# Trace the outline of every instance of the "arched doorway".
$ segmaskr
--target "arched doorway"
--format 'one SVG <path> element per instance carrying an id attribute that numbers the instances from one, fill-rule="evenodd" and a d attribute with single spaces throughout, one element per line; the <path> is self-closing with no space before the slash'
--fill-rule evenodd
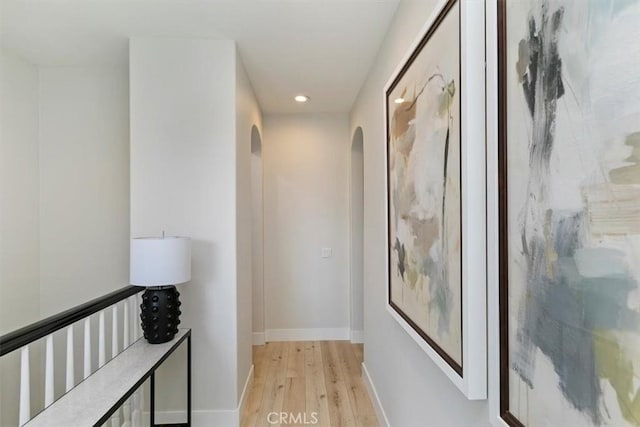
<path id="1" fill-rule="evenodd" d="M 264 290 L 263 273 L 264 269 L 263 246 L 263 238 L 264 234 L 263 225 L 263 173 L 262 150 L 262 140 L 258 128 L 253 125 L 251 135 L 251 199 L 252 221 L 252 296 L 253 306 L 252 327 L 254 339 L 254 344 L 262 344 L 264 341 Z"/>
<path id="2" fill-rule="evenodd" d="M 351 149 L 350 204 L 350 250 L 351 254 L 350 271 L 350 315 L 351 341 L 356 342 L 363 342 L 364 338 L 364 280 L 364 231 L 363 227 L 364 217 L 364 170 L 363 147 L 363 134 L 362 127 L 357 127 L 352 140 Z"/>

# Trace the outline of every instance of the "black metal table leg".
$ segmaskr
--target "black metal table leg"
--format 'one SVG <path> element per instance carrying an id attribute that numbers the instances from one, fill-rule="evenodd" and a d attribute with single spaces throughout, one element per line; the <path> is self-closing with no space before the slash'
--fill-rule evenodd
<path id="1" fill-rule="evenodd" d="M 155 371 L 151 374 L 150 379 L 150 426 L 153 427 L 155 426 Z"/>
<path id="2" fill-rule="evenodd" d="M 188 375 L 187 382 L 187 426 L 191 427 L 191 421 L 192 417 L 191 410 L 191 397 L 192 399 L 191 392 L 191 334 L 189 334 L 187 344 L 188 350 L 187 348 L 188 353 L 187 358 L 187 377 Z"/>

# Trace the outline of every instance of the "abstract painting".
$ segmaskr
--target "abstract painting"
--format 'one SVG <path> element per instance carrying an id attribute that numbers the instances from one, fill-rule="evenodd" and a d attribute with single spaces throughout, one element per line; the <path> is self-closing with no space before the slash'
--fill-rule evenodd
<path id="1" fill-rule="evenodd" d="M 640 0 L 499 0 L 500 215 L 501 257 L 500 306 L 501 418 L 513 426 L 640 426 Z"/>
<path id="2" fill-rule="evenodd" d="M 462 374 L 461 240 L 460 115 L 460 6 L 458 1 L 448 1 L 443 9 L 386 91 L 387 133 L 388 217 L 389 306 L 427 342 L 458 374 Z"/>

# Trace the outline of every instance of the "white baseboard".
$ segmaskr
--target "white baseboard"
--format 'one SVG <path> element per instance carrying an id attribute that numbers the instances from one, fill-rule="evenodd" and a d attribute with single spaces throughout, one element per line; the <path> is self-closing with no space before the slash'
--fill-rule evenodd
<path id="1" fill-rule="evenodd" d="M 265 343 L 265 333 L 263 332 L 253 332 L 253 345 L 264 345 Z"/>
<path id="2" fill-rule="evenodd" d="M 254 364 L 251 367 L 242 392 L 238 408 L 231 410 L 192 410 L 192 425 L 195 427 L 239 427 L 241 418 L 254 377 Z M 157 411 L 155 415 L 155 424 L 174 424 L 187 422 L 186 411 Z M 150 425 L 149 412 L 143 412 L 143 425 Z"/>
<path id="3" fill-rule="evenodd" d="M 365 385 L 370 397 L 374 407 L 378 420 L 379 424 L 384 427 L 390 427 L 390 424 L 387 418 L 378 395 L 375 387 L 373 383 L 366 367 L 365 363 L 363 361 L 362 366 L 363 378 Z"/>
<path id="4" fill-rule="evenodd" d="M 254 365 L 252 364 L 247 378 L 241 395 L 239 404 L 238 409 L 238 425 L 240 424 L 241 418 L 244 411 L 248 396 L 253 382 L 254 376 Z"/>
<path id="5" fill-rule="evenodd" d="M 192 425 L 195 427 L 207 427 L 211 426 L 228 427 L 235 427 L 239 426 L 239 414 L 237 410 L 192 410 Z M 177 424 L 186 422 L 186 411 L 157 411 L 155 417 L 155 424 Z M 143 425 L 150 425 L 149 412 L 143 413 Z"/>
<path id="6" fill-rule="evenodd" d="M 237 408 L 236 410 L 211 410 L 193 411 L 192 424 L 195 427 L 203 427 L 214 426 L 227 427 L 225 426 L 234 427 L 239 426 L 239 416 Z"/>
<path id="7" fill-rule="evenodd" d="M 355 344 L 359 344 L 364 343 L 364 331 L 362 330 L 351 330 L 350 333 L 350 338 L 351 342 Z"/>
<path id="8" fill-rule="evenodd" d="M 348 328 L 313 328 L 309 329 L 267 329 L 265 332 L 265 342 L 282 341 L 309 341 L 332 340 L 350 340 L 350 332 Z"/>
<path id="9" fill-rule="evenodd" d="M 176 424 L 183 423 L 187 421 L 186 411 L 157 411 L 155 415 L 155 424 Z M 150 421 L 149 412 L 144 411 L 143 416 L 143 425 L 150 425 Z M 109 423 L 105 424 L 109 426 Z"/>

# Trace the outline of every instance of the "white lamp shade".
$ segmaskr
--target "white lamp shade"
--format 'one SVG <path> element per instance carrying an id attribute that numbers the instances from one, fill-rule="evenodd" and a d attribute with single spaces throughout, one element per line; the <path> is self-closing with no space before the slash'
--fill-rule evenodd
<path id="1" fill-rule="evenodd" d="M 130 255 L 130 284 L 140 286 L 158 286 L 173 285 L 188 282 L 191 278 L 191 240 L 186 237 L 153 237 L 149 238 L 131 238 Z"/>

